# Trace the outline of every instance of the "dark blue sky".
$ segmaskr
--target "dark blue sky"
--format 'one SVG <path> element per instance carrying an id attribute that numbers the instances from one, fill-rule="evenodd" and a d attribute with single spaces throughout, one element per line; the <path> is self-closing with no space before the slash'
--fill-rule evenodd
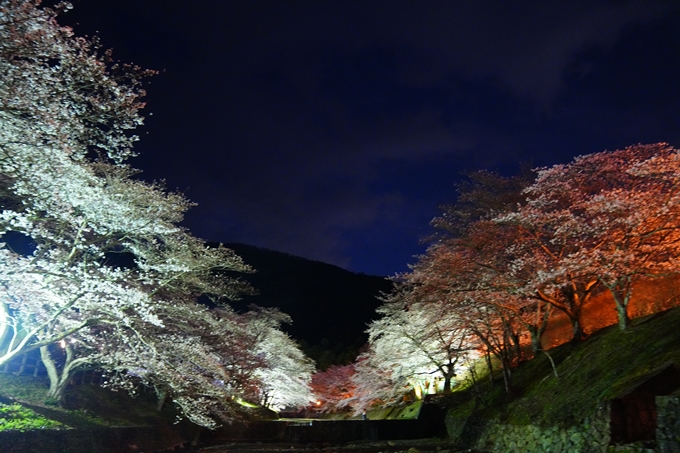
<path id="1" fill-rule="evenodd" d="M 664 141 L 680 147 L 680 5 L 675 1 L 442 1 L 130 0 L 80 0 L 60 22 L 75 26 L 77 35 L 98 33 L 105 48 L 113 48 L 115 58 L 162 71 L 148 86 L 147 120 L 137 147 L 140 156 L 132 162 L 149 179 L 165 179 L 170 189 L 179 189 L 199 205 L 188 213 L 185 224 L 196 235 L 210 241 L 241 242 L 328 262 L 359 272 L 386 276 L 404 270 L 424 248 L 419 241 L 432 232 L 428 222 L 438 213 L 438 205 L 456 200 L 455 184 L 462 171 L 485 168 L 511 174 L 523 160 L 538 166 L 567 162 L 575 156 L 634 144 Z"/>

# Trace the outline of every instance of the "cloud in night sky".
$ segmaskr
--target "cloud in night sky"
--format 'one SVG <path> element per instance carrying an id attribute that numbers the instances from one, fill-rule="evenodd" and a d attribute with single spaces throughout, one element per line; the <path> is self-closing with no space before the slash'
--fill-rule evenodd
<path id="1" fill-rule="evenodd" d="M 680 9 L 675 2 L 655 1 L 468 2 L 356 1 L 341 2 L 273 1 L 81 0 L 64 20 L 76 24 L 76 33 L 92 34 L 97 29 L 105 47 L 113 47 L 116 58 L 164 71 L 149 85 L 148 110 L 152 112 L 142 133 L 137 163 L 148 178 L 166 179 L 169 187 L 182 190 L 199 205 L 188 214 L 186 224 L 195 234 L 206 239 L 254 244 L 332 263 L 366 273 L 389 274 L 405 269 L 412 255 L 423 250 L 417 241 L 431 232 L 428 221 L 437 214 L 437 205 L 455 200 L 455 183 L 463 170 L 488 168 L 511 174 L 525 160 L 542 166 L 567 161 L 577 155 L 644 142 L 666 141 L 680 147 L 679 129 Z"/>

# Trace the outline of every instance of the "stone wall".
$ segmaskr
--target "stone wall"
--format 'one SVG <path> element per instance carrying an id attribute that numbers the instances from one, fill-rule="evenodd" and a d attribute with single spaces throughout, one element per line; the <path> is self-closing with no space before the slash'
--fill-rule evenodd
<path id="1" fill-rule="evenodd" d="M 657 416 L 657 428 L 656 432 L 657 450 L 660 453 L 680 453 L 680 397 L 676 396 L 656 396 Z"/>
<path id="2" fill-rule="evenodd" d="M 470 448 L 497 453 L 543 453 L 554 452 L 587 453 L 680 453 L 680 396 L 656 396 L 656 441 L 634 443 L 623 445 L 610 445 L 611 440 L 610 433 L 611 409 L 610 403 L 604 403 L 594 414 L 573 427 L 540 427 L 532 425 L 509 425 L 490 420 L 481 419 L 474 414 L 474 402 L 469 402 L 449 411 L 445 420 L 449 437 L 461 447 Z"/>
<path id="3" fill-rule="evenodd" d="M 582 453 L 606 453 L 609 449 L 610 438 L 609 429 L 610 409 L 608 404 L 597 410 L 593 416 L 585 419 L 578 425 L 570 427 L 542 427 L 531 425 L 508 425 L 492 421 L 477 420 L 473 414 L 463 422 L 461 417 L 452 416 L 447 418 L 447 426 L 450 436 L 462 446 L 497 453 L 538 453 L 559 452 Z"/>

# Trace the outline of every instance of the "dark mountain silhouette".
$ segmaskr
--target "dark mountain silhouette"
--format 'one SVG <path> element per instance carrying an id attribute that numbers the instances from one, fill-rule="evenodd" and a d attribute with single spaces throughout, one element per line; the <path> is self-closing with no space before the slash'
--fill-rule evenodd
<path id="1" fill-rule="evenodd" d="M 230 304 L 238 310 L 247 308 L 251 304 L 267 307 L 275 307 L 290 315 L 293 320 L 292 325 L 283 327 L 294 338 L 308 345 L 320 345 L 331 346 L 356 344 L 358 335 L 366 339 L 364 332 L 369 322 L 376 317 L 375 309 L 381 304 L 376 296 L 391 289 L 393 284 L 384 277 L 353 273 L 336 266 L 275 251 L 238 243 L 228 243 L 223 245 L 233 250 L 258 272 L 251 274 L 241 274 L 241 278 L 249 282 L 260 294 L 246 297 Z"/>

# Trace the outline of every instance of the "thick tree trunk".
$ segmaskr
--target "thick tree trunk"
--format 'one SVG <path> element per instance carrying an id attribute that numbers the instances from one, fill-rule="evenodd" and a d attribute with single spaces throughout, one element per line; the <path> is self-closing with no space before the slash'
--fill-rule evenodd
<path id="1" fill-rule="evenodd" d="M 565 285 L 560 291 L 562 297 L 554 297 L 538 290 L 537 294 L 539 299 L 551 305 L 555 308 L 565 313 L 569 319 L 572 325 L 572 342 L 579 342 L 585 338 L 582 322 L 582 308 L 589 299 L 600 280 L 595 279 L 583 282 L 573 281 Z"/>
<path id="2" fill-rule="evenodd" d="M 444 383 L 443 392 L 446 393 L 450 393 L 451 391 L 452 385 L 452 381 L 453 379 L 456 375 L 453 369 L 454 365 L 450 365 L 447 370 L 444 374 Z"/>
<path id="3" fill-rule="evenodd" d="M 631 326 L 631 320 L 627 312 L 627 307 L 622 307 L 617 304 L 618 323 L 620 330 L 625 330 Z"/>
<path id="4" fill-rule="evenodd" d="M 546 329 L 547 328 L 553 305 L 540 300 L 537 305 L 535 324 L 530 324 L 526 326 L 530 334 L 532 352 L 535 356 L 542 348 L 542 336 Z"/>
<path id="5" fill-rule="evenodd" d="M 63 402 L 64 393 L 68 384 L 68 376 L 65 377 L 63 373 L 60 373 L 52 356 L 49 350 L 49 346 L 44 346 L 40 348 L 40 353 L 42 361 L 46 369 L 50 383 L 49 389 L 46 396 L 55 400 L 60 404 Z"/>
<path id="6" fill-rule="evenodd" d="M 510 336 L 510 337 L 512 341 L 513 349 L 513 353 L 518 361 L 521 361 L 523 357 L 522 356 L 522 347 L 520 339 L 519 334 L 514 331 L 511 331 Z"/>
<path id="7" fill-rule="evenodd" d="M 66 356 L 63 367 L 59 370 L 49 350 L 49 346 L 44 346 L 40 347 L 40 352 L 42 361 L 47 371 L 50 383 L 50 387 L 47 396 L 55 400 L 61 405 L 63 401 L 65 392 L 72 378 L 74 373 L 90 363 L 86 360 L 75 358 L 73 347 L 66 342 L 65 349 Z"/>
<path id="8" fill-rule="evenodd" d="M 576 300 L 572 301 L 570 309 L 565 312 L 570 320 L 572 327 L 572 342 L 578 342 L 582 341 L 585 337 L 585 333 L 583 329 L 582 318 L 582 311 L 583 301 Z"/>

